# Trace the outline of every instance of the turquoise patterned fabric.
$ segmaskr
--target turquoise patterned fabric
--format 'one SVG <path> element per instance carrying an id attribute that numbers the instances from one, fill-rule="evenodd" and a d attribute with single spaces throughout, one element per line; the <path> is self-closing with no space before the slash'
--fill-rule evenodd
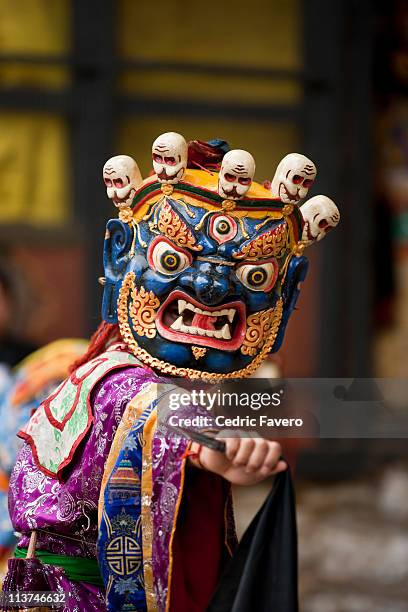
<path id="1" fill-rule="evenodd" d="M 143 428 L 157 402 L 153 402 L 140 416 L 128 434 L 106 486 L 104 494 L 104 506 L 98 540 L 98 559 L 102 575 L 107 591 L 106 595 L 108 611 L 113 612 L 145 612 L 147 608 L 145 594 L 143 567 L 141 518 L 141 491 Z"/>

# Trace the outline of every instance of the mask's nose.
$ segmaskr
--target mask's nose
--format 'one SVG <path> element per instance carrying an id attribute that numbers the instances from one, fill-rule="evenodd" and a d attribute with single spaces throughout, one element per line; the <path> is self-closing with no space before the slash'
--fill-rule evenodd
<path id="1" fill-rule="evenodd" d="M 198 300 L 207 305 L 216 305 L 222 302 L 228 294 L 232 292 L 231 277 L 231 270 L 229 266 L 214 264 L 207 262 L 196 262 L 195 270 L 188 279 L 184 279 L 180 278 L 180 284 L 188 287 L 193 290 Z"/>

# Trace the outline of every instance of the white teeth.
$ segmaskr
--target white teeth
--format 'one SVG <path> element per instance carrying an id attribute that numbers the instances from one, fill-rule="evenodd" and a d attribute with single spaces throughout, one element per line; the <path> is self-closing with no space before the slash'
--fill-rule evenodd
<path id="1" fill-rule="evenodd" d="M 227 316 L 230 323 L 232 323 L 235 315 L 235 309 L 226 309 L 214 311 L 206 311 L 192 305 L 184 300 L 178 300 L 178 308 L 179 314 L 182 314 L 186 308 L 197 314 L 202 314 L 206 316 L 218 317 L 219 316 Z"/>
<path id="2" fill-rule="evenodd" d="M 175 320 L 171 326 L 172 329 L 176 330 L 180 330 L 183 325 L 182 326 L 183 317 L 181 316 Z"/>
<path id="3" fill-rule="evenodd" d="M 228 312 L 228 319 L 231 324 L 233 320 L 235 315 L 235 311 L 234 309 L 230 309 Z"/>
<path id="4" fill-rule="evenodd" d="M 222 331 L 222 337 L 225 339 L 231 339 L 231 333 L 230 335 L 229 325 L 227 324 L 225 324 L 221 331 Z"/>
<path id="5" fill-rule="evenodd" d="M 181 314 L 185 309 L 187 305 L 187 302 L 184 300 L 178 300 L 178 304 L 179 314 Z"/>
<path id="6" fill-rule="evenodd" d="M 196 314 L 214 317 L 224 316 L 228 317 L 229 323 L 232 323 L 234 319 L 236 311 L 235 309 L 224 309 L 210 312 L 194 306 L 185 300 L 178 300 L 178 309 L 180 316 L 172 323 L 171 328 L 175 331 L 196 335 L 211 337 L 227 340 L 231 340 L 231 334 L 229 325 L 226 323 L 221 330 L 202 329 L 202 328 L 190 325 L 183 324 L 183 318 L 182 314 L 186 308 Z"/>
<path id="7" fill-rule="evenodd" d="M 173 330 L 194 335 L 198 335 L 202 336 L 213 337 L 220 339 L 228 340 L 232 338 L 231 337 L 229 326 L 227 322 L 221 330 L 214 330 L 204 329 L 193 326 L 187 326 L 182 323 L 182 318 L 181 316 L 170 326 Z"/>
<path id="8" fill-rule="evenodd" d="M 195 327 L 191 326 L 187 326 L 183 324 L 180 327 L 180 332 L 193 334 L 197 334 L 198 333 L 198 329 Z"/>

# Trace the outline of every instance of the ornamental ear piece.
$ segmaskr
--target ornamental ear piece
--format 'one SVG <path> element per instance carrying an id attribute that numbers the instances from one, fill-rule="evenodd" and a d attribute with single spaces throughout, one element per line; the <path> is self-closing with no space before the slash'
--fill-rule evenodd
<path id="1" fill-rule="evenodd" d="M 107 196 L 113 201 L 115 206 L 119 208 L 126 207 L 130 205 L 138 187 L 142 182 L 142 177 L 136 161 L 132 157 L 125 155 L 119 155 L 109 159 L 105 164 L 103 168 L 103 179 L 107 189 Z"/>
<path id="2" fill-rule="evenodd" d="M 248 151 L 238 149 L 229 151 L 223 158 L 221 168 L 219 173 L 218 192 L 221 197 L 231 200 L 237 200 L 243 198 L 248 191 L 252 183 L 255 172 L 255 161 L 252 155 Z"/>
<path id="3" fill-rule="evenodd" d="M 317 195 L 312 198 L 302 205 L 300 209 L 305 223 L 302 235 L 302 241 L 307 247 L 314 242 L 322 240 L 327 234 L 331 230 L 337 226 L 340 220 L 340 213 L 335 203 L 329 197 L 322 195 Z"/>
<path id="4" fill-rule="evenodd" d="M 152 153 L 153 167 L 159 182 L 163 184 L 177 184 L 183 177 L 187 166 L 188 148 L 187 143 L 183 136 L 174 132 L 168 132 L 161 135 L 153 142 L 152 149 Z"/>
<path id="5" fill-rule="evenodd" d="M 309 159 L 302 154 L 294 153 L 290 153 L 283 158 L 278 165 L 271 186 L 272 197 L 279 199 L 286 204 L 297 204 L 306 197 L 317 175 L 317 170 L 315 164 Z"/>

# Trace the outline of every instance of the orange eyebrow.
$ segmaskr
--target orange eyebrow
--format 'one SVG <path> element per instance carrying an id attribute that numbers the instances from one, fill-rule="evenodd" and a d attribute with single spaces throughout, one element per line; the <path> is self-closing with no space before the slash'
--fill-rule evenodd
<path id="1" fill-rule="evenodd" d="M 198 251 L 202 250 L 202 246 L 197 244 L 196 238 L 186 224 L 166 200 L 165 200 L 160 207 L 160 211 L 157 222 L 157 226 L 160 232 L 166 236 L 178 245 L 182 247 L 186 247 L 192 250 Z"/>
<path id="2" fill-rule="evenodd" d="M 280 224 L 275 228 L 266 232 L 251 240 L 243 244 L 240 249 L 233 254 L 234 259 L 254 259 L 270 257 L 279 257 L 286 248 L 288 235 L 286 225 Z"/>

